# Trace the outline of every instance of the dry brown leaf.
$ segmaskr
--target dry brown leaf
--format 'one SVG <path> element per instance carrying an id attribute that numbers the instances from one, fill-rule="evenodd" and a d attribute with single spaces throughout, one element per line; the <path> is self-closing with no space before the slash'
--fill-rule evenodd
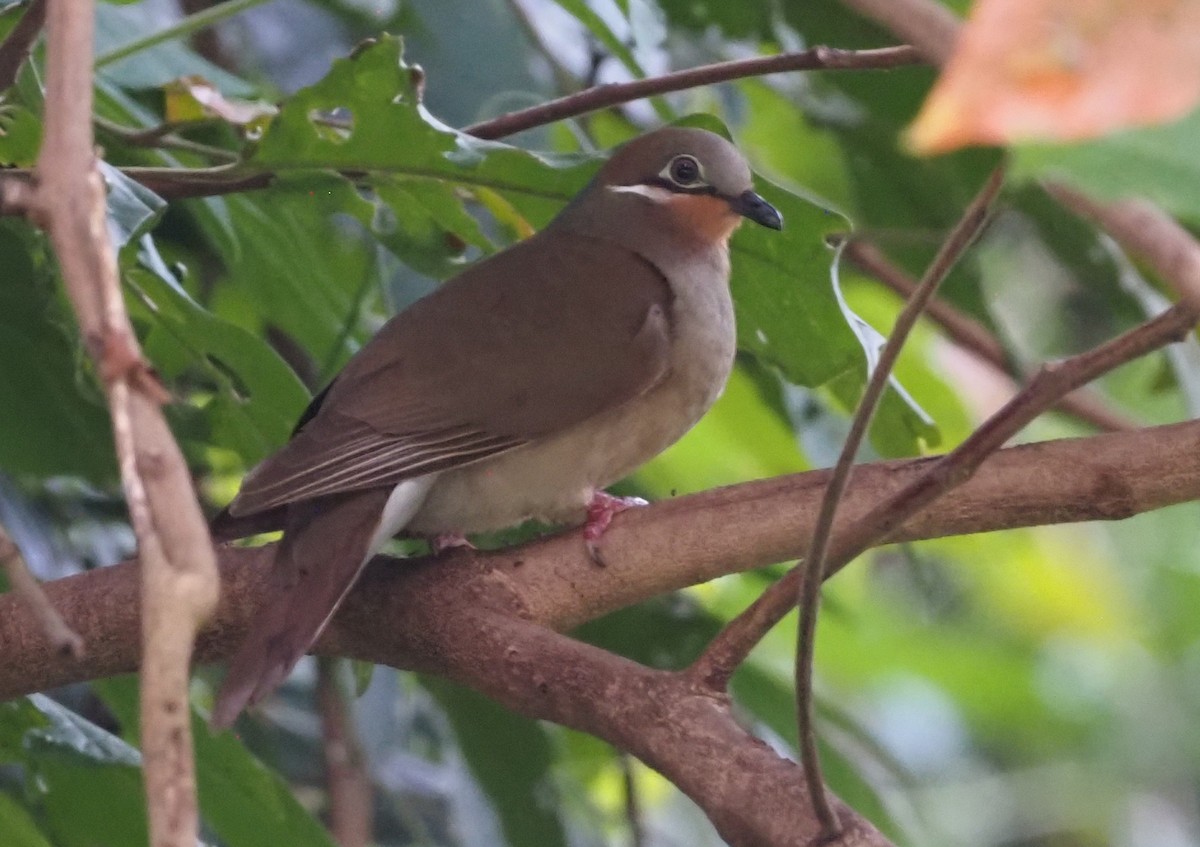
<path id="1" fill-rule="evenodd" d="M 980 0 L 962 31 L 956 49 L 908 134 L 909 144 L 920 153 L 938 153 L 969 144 L 1002 144 L 1026 140 L 1079 140 L 1126 127 L 1170 121 L 1188 112 L 1200 97 L 1200 0 Z"/>
<path id="2" fill-rule="evenodd" d="M 180 123 L 215 117 L 236 125 L 248 125 L 257 120 L 275 115 L 277 109 L 269 103 L 226 98 L 212 83 L 200 76 L 186 76 L 164 86 L 166 101 L 165 115 L 168 123 Z"/>

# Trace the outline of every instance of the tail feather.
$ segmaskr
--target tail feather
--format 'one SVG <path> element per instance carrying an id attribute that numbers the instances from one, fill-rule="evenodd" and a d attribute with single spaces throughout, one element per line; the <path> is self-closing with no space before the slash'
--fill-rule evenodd
<path id="1" fill-rule="evenodd" d="M 266 599 L 237 653 L 233 658 L 214 705 L 211 724 L 218 729 L 230 726 L 244 708 L 257 702 L 275 689 L 314 643 L 378 545 L 381 518 L 392 491 L 379 489 L 334 496 L 288 507 L 284 536 L 278 548 Z"/>

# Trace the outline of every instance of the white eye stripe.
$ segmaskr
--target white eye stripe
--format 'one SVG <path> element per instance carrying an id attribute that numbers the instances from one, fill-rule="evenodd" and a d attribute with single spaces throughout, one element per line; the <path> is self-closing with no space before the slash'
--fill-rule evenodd
<path id="1" fill-rule="evenodd" d="M 676 193 L 657 185 L 638 184 L 636 185 L 618 185 L 608 186 L 608 190 L 617 193 L 629 193 L 641 195 L 657 203 L 668 203 L 676 197 Z"/>

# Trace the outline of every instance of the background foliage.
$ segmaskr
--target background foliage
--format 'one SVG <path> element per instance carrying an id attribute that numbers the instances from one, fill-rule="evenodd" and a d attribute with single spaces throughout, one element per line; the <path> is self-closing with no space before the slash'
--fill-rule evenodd
<path id="1" fill-rule="evenodd" d="M 466 264 L 543 225 L 595 170 L 596 152 L 661 121 L 684 118 L 729 131 L 753 161 L 763 192 L 785 212 L 783 237 L 746 227 L 735 237 L 735 284 L 743 356 L 724 398 L 689 436 L 626 484 L 654 498 L 830 463 L 875 337 L 838 307 L 824 237 L 854 225 L 916 274 L 999 156 L 985 149 L 920 161 L 905 154 L 900 137 L 933 79 L 931 69 L 784 75 L 700 89 L 485 144 L 451 130 L 592 83 L 814 44 L 864 49 L 893 41 L 830 0 L 526 2 L 295 0 L 225 4 L 248 9 L 200 40 L 159 37 L 180 15 L 173 2 L 99 3 L 97 130 L 110 166 L 110 215 L 128 301 L 149 357 L 178 396 L 171 420 L 214 507 L 230 497 L 241 473 L 282 442 L 307 399 L 387 317 Z M 829 585 L 818 650 L 820 722 L 834 790 L 901 844 L 1180 845 L 1200 842 L 1200 750 L 1190 729 L 1200 715 L 1196 507 L 1189 504 L 1114 525 L 1043 528 L 881 549 Z M 660 778 L 591 738 L 515 716 L 449 683 L 379 670 L 353 708 L 376 798 L 375 833 L 379 844 L 583 845 L 627 842 L 625 767 L 637 787 L 649 844 L 719 844 L 701 813 Z M 110 563 L 129 553 L 106 416 L 93 375 L 87 370 L 45 241 L 21 221 L 0 219 L 0 469 L 0 516 L 43 577 Z M 1031 180 L 1061 170 L 1102 194 L 1150 180 L 1157 199 L 1195 225 L 1197 163 L 1185 122 L 1074 147 L 1020 149 L 1003 213 L 943 290 L 947 299 L 996 331 L 1017 370 L 1090 345 L 1160 306 L 1161 295 L 1088 230 L 1046 200 Z M 122 678 L 0 705 L 0 836 L 10 846 L 144 843 L 134 682 Z M 305 665 L 274 703 L 217 738 L 197 720 L 197 756 L 206 840 L 231 847 L 328 844 L 312 666 Z M 902 455 L 955 444 L 1009 391 L 1006 383 L 926 326 L 902 359 L 899 381 L 872 434 L 875 455 Z M 583 628 L 584 638 L 653 666 L 680 667 L 776 574 L 732 577 L 622 611 Z M 1193 343 L 1121 370 L 1100 386 L 1111 406 L 1146 424 L 1188 416 L 1198 398 Z M 791 666 L 794 633 L 781 626 L 734 679 L 745 721 L 782 749 L 794 742 Z M 235 157 L 242 172 L 278 174 L 269 190 L 165 203 L 116 168 L 209 167 Z M 0 108 L 0 163 L 31 164 L 40 136 L 41 79 L 37 55 Z M 841 292 L 859 316 L 885 332 L 899 304 L 889 291 L 843 266 Z M 174 120 L 191 144 L 143 147 L 134 132 Z M 1030 440 L 1088 431 L 1079 422 L 1051 417 L 1024 434 Z M 205 671 L 196 680 L 193 702 L 202 714 L 212 694 Z M 206 107 L 201 77 L 223 95 Z"/>

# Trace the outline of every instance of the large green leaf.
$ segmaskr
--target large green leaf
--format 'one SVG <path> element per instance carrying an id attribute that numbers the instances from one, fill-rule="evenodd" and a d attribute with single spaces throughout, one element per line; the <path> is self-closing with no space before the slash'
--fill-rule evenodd
<path id="1" fill-rule="evenodd" d="M 146 844 L 148 837 L 141 770 L 141 756 L 133 747 L 52 700 L 40 695 L 32 695 L 30 700 L 50 722 L 48 728 L 31 730 L 26 737 L 27 759 L 43 789 L 40 805 L 47 832 L 58 847 L 93 847 L 97 845 Z"/>
<path id="2" fill-rule="evenodd" d="M 443 708 L 453 727 L 459 747 L 480 785 L 490 798 L 502 824 L 508 843 L 514 847 L 525 845 L 552 847 L 566 844 L 566 835 L 559 813 L 560 803 L 556 798 L 552 771 L 553 751 L 545 733 L 536 722 L 513 713 L 472 691 L 442 679 L 423 677 L 421 682 Z"/>
<path id="3" fill-rule="evenodd" d="M 51 847 L 50 843 L 39 829 L 28 811 L 7 793 L 0 791 L 0 833 L 3 837 L 6 847 Z"/>
<path id="4" fill-rule="evenodd" d="M 316 371 L 326 376 L 356 350 L 362 338 L 361 315 L 365 291 L 377 291 L 381 280 L 374 239 L 342 209 L 354 210 L 362 200 L 343 178 L 310 173 L 287 181 L 284 189 L 227 198 L 228 227 L 210 216 L 202 220 L 218 247 L 227 272 L 216 288 L 210 309 L 218 316 L 263 337 L 269 328 L 281 329 L 313 357 Z"/>
<path id="5" fill-rule="evenodd" d="M 0 288 L 0 396 L 4 430 L 0 443 L 0 467 L 14 474 L 74 474 L 102 480 L 115 474 L 116 467 L 109 422 L 102 394 L 85 365 L 71 315 L 60 296 L 44 250 L 44 243 L 24 223 L 8 218 L 0 223 L 0 267 L 5 282 Z"/>
<path id="6" fill-rule="evenodd" d="M 151 327 L 145 342 L 149 358 L 168 376 L 175 377 L 186 371 L 198 371 L 214 388 L 217 394 L 208 404 L 211 443 L 237 450 L 248 464 L 254 464 L 284 441 L 310 396 L 301 381 L 265 341 L 242 328 L 222 320 L 196 303 L 160 256 L 151 237 L 145 236 L 139 241 L 138 266 L 125 270 L 126 282 L 136 290 Z"/>
<path id="7" fill-rule="evenodd" d="M 284 780 L 253 757 L 231 732 L 213 734 L 201 719 L 193 713 L 192 726 L 200 807 L 203 820 L 227 847 L 332 847 L 333 842 L 327 831 L 295 798 Z M 95 688 L 119 719 L 127 736 L 136 737 L 138 722 L 137 680 L 133 677 L 120 677 L 96 683 Z"/>
<path id="8" fill-rule="evenodd" d="M 1012 163 L 1014 175 L 1027 179 L 1062 179 L 1103 198 L 1114 199 L 1131 196 L 1147 198 L 1159 204 L 1168 211 L 1193 223 L 1200 223 L 1200 194 L 1194 188 L 1200 181 L 1200 151 L 1196 142 L 1200 134 L 1200 114 L 1199 110 L 1169 124 L 1116 132 L 1098 139 L 1077 144 L 1020 144 L 1013 149 Z"/>
<path id="9" fill-rule="evenodd" d="M 107 62 L 106 55 L 126 48 L 156 34 L 161 27 L 162 17 L 134 6 L 144 3 L 130 3 L 128 7 L 103 4 L 97 5 L 96 24 L 96 52 L 101 74 L 125 88 L 156 88 L 181 77 L 195 75 L 203 77 L 217 86 L 226 94 L 237 95 L 248 94 L 253 90 L 249 84 L 179 43 L 157 43 L 136 51 L 117 61 Z"/>

